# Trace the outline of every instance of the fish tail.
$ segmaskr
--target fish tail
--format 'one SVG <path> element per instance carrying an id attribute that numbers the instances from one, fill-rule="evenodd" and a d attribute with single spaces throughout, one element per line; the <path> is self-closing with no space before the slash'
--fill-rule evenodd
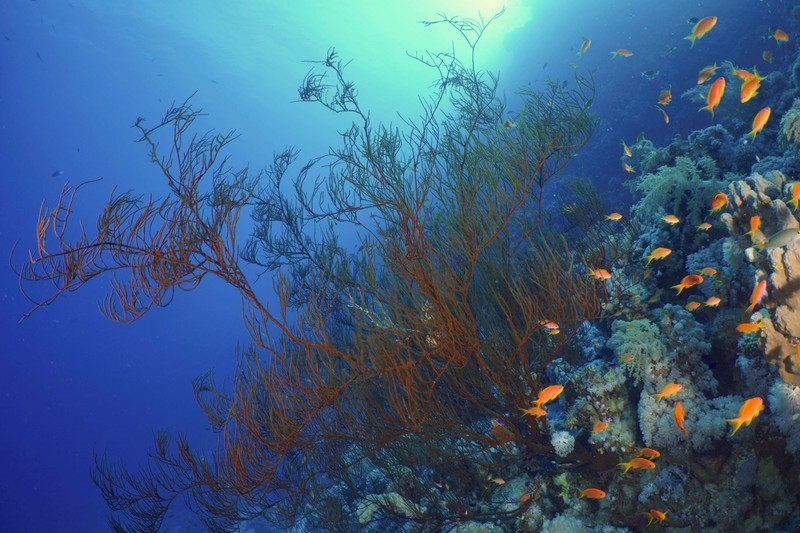
<path id="1" fill-rule="evenodd" d="M 690 49 L 691 48 L 692 48 L 696 41 L 696 37 L 697 38 L 694 34 L 690 35 L 683 38 L 691 41 Z"/>
<path id="2" fill-rule="evenodd" d="M 612 58 L 613 58 L 617 56 L 618 55 L 619 55 L 616 51 L 612 51 L 611 53 L 610 51 Z"/>
<path id="3" fill-rule="evenodd" d="M 627 473 L 631 467 L 630 463 L 628 462 L 622 462 L 624 463 L 620 463 L 617 465 L 624 468 L 623 474 Z"/>
<path id="4" fill-rule="evenodd" d="M 798 203 L 800 202 L 800 198 L 793 198 L 786 203 L 790 204 L 793 204 L 795 210 L 799 209 L 798 208 Z"/>
<path id="5" fill-rule="evenodd" d="M 740 418 L 736 418 L 732 419 L 726 419 L 726 422 L 728 422 L 732 424 L 733 428 L 729 436 L 733 436 L 736 433 L 743 423 L 743 420 Z"/>
<path id="6" fill-rule="evenodd" d="M 714 109 L 708 105 L 705 106 L 700 108 L 698 111 L 706 110 L 710 112 L 713 119 L 714 115 Z"/>

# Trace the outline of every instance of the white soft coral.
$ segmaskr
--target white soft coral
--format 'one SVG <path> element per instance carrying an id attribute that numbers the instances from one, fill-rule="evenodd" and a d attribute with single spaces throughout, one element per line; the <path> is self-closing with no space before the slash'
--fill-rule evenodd
<path id="1" fill-rule="evenodd" d="M 787 438 L 787 452 L 793 454 L 800 452 L 800 387 L 791 385 L 778 380 L 770 387 L 769 394 L 769 406 L 773 416 L 773 420 L 776 425 Z"/>

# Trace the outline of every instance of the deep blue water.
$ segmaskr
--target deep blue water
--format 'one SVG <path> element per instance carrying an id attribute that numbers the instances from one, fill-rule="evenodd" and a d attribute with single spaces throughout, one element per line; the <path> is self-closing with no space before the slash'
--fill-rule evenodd
<path id="1" fill-rule="evenodd" d="M 425 28 L 416 23 L 442 12 L 470 17 L 494 12 L 485 2 L 404 2 L 390 8 L 379 2 L 280 2 L 247 0 L 228 2 L 182 0 L 161 2 L 4 0 L 0 5 L 0 250 L 7 258 L 17 242 L 16 263 L 34 246 L 34 223 L 41 203 L 52 206 L 64 182 L 104 178 L 86 189 L 74 211 L 91 230 L 96 213 L 113 188 L 159 194 L 165 187 L 130 125 L 140 116 L 155 122 L 170 104 L 198 91 L 193 103 L 205 110 L 204 127 L 241 133 L 232 150 L 234 162 L 260 168 L 287 144 L 301 148 L 301 158 L 314 157 L 339 140 L 337 133 L 349 120 L 308 104 L 292 103 L 310 59 L 322 59 L 329 45 L 354 62 L 349 71 L 374 119 L 398 122 L 396 112 L 416 116 L 417 97 L 430 83 L 430 73 L 408 58 L 406 52 L 448 49 L 454 36 L 442 28 Z M 107 451 L 111 459 L 133 467 L 143 462 L 155 429 L 184 430 L 199 447 L 214 445 L 213 437 L 191 394 L 191 379 L 211 368 L 222 378 L 233 369 L 236 345 L 247 343 L 238 296 L 220 282 L 210 279 L 194 292 L 180 293 L 166 309 L 156 309 L 132 325 L 109 323 L 98 314 L 95 303 L 104 295 L 109 280 L 100 279 L 18 323 L 31 304 L 23 298 L 11 268 L 0 269 L 0 399 L 0 531 L 104 531 L 107 508 L 89 477 L 93 450 Z M 658 146 L 713 122 L 681 93 L 693 87 L 698 70 L 723 58 L 764 72 L 785 68 L 794 59 L 795 41 L 781 47 L 763 37 L 770 26 L 779 25 L 791 2 L 761 1 L 647 2 L 508 2 L 506 15 L 488 32 L 478 56 L 480 67 L 498 72 L 513 109 L 513 89 L 548 78 L 571 79 L 573 62 L 593 73 L 598 89 L 593 109 L 601 121 L 593 140 L 567 171 L 587 177 L 621 197 L 620 138 L 632 141 L 642 132 Z M 683 37 L 692 31 L 688 18 L 718 15 L 718 26 L 692 48 Z M 654 105 L 660 91 L 671 85 L 673 97 L 666 125 Z M 590 50 L 580 59 L 575 54 L 584 36 L 593 39 Z M 632 49 L 633 57 L 611 59 L 610 50 Z M 776 56 L 771 67 L 760 59 L 767 48 Z M 641 72 L 658 70 L 653 80 L 644 78 Z"/>

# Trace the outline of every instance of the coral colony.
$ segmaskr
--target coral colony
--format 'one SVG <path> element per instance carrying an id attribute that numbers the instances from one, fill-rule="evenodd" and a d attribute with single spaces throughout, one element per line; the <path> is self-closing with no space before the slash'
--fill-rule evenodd
<path id="1" fill-rule="evenodd" d="M 116 196 L 105 206 L 97 236 L 68 241 L 69 204 L 79 188 L 65 189 L 57 208 L 40 214 L 37 245 L 21 272 L 24 288 L 41 279 L 56 283 L 57 292 L 39 306 L 105 272 L 127 269 L 102 309 L 114 320 L 133 320 L 154 306 L 166 305 L 176 288 L 191 288 L 207 274 L 220 277 L 241 293 L 252 342 L 230 389 L 218 389 L 208 376 L 195 382 L 196 395 L 222 442 L 214 458 L 160 433 L 150 467 L 135 476 L 98 458 L 94 478 L 122 527 L 158 528 L 174 499 L 185 496 L 211 527 L 228 532 L 247 520 L 266 520 L 288 530 L 608 532 L 668 528 L 684 531 L 774 531 L 793 528 L 800 506 L 800 56 L 777 72 L 759 73 L 722 58 L 700 72 L 682 73 L 697 88 L 673 99 L 671 88 L 653 96 L 662 112 L 686 100 L 714 124 L 659 148 L 645 138 L 623 140 L 621 157 L 636 202 L 628 209 L 609 210 L 587 182 L 552 181 L 592 135 L 594 83 L 589 76 L 521 92 L 518 111 L 506 110 L 492 78 L 444 55 L 417 58 L 442 75 L 420 121 L 401 132 L 370 123 L 333 49 L 302 82 L 300 98 L 352 116 L 355 122 L 323 172 L 301 171 L 296 190 L 325 191 L 325 195 L 285 197 L 279 184 L 297 156 L 291 150 L 279 154 L 260 182 L 246 172 L 216 172 L 230 137 L 190 136 L 199 114 L 188 101 L 172 109 L 155 127 L 137 123 L 147 147 L 159 158 L 158 134 L 168 133 L 187 166 L 160 159 L 173 193 L 164 200 Z M 274 275 L 280 305 L 268 305 L 241 268 L 246 262 Z M 340 248 L 335 233 L 311 229 L 325 220 L 353 226 L 364 237 L 357 253 Z M 453 26 L 472 48 L 489 23 L 453 18 L 426 23 Z M 700 18 L 688 38 L 695 51 L 703 46 L 718 17 Z M 798 35 L 775 30 L 774 70 Z M 252 213 L 255 230 L 239 249 L 235 229 L 240 213 Z M 592 55 L 591 40 L 583 38 L 579 58 Z M 633 51 L 619 49 L 612 61 L 628 61 Z"/>

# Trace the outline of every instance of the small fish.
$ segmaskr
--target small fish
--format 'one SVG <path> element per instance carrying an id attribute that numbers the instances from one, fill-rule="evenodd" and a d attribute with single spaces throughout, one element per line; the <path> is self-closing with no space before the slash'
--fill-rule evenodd
<path id="1" fill-rule="evenodd" d="M 635 169 L 630 165 L 631 164 L 625 163 L 623 167 L 625 171 L 630 173 L 634 173 L 636 172 Z"/>
<path id="2" fill-rule="evenodd" d="M 788 42 L 789 38 L 788 34 L 784 31 L 778 28 L 776 28 L 772 35 L 773 39 L 774 38 L 777 43 L 781 43 Z"/>
<path id="3" fill-rule="evenodd" d="M 618 221 L 622 219 L 623 217 L 624 216 L 617 212 L 615 212 L 605 216 L 605 220 L 616 221 Z"/>
<path id="4" fill-rule="evenodd" d="M 619 359 L 620 362 L 631 362 L 634 360 L 634 356 L 630 354 L 626 354 L 622 356 Z"/>
<path id="5" fill-rule="evenodd" d="M 662 114 L 663 121 L 667 124 L 669 124 L 670 120 L 669 116 L 664 109 L 658 106 L 655 106 Z"/>
<path id="6" fill-rule="evenodd" d="M 718 274 L 718 272 L 715 268 L 709 267 L 703 267 L 699 272 L 699 274 L 707 276 L 713 276 L 717 274 Z"/>
<path id="7" fill-rule="evenodd" d="M 674 416 L 677 426 L 686 434 L 686 430 L 684 424 L 685 412 L 683 407 L 682 402 L 678 401 L 675 405 L 674 412 Z"/>
<path id="8" fill-rule="evenodd" d="M 744 82 L 741 87 L 740 92 L 740 102 L 745 103 L 753 98 L 758 95 L 758 90 L 760 86 L 761 81 L 757 78 L 753 77 Z"/>
<path id="9" fill-rule="evenodd" d="M 563 392 L 564 388 L 562 385 L 552 385 L 547 387 L 540 392 L 536 401 L 534 401 L 534 405 L 540 406 L 550 402 L 560 395 Z"/>
<path id="10" fill-rule="evenodd" d="M 768 50 L 764 50 L 762 53 L 762 60 L 768 63 L 768 64 L 772 64 L 773 60 L 773 56 L 772 52 Z"/>
<path id="11" fill-rule="evenodd" d="M 624 153 L 627 157 L 632 158 L 633 156 L 631 149 L 627 146 L 624 140 L 620 140 L 623 148 Z"/>
<path id="12" fill-rule="evenodd" d="M 709 111 L 714 118 L 714 110 L 720 102 L 725 91 L 726 81 L 724 77 L 718 77 L 712 84 L 706 96 L 706 106 L 700 108 L 700 111 L 705 110 Z"/>
<path id="13" fill-rule="evenodd" d="M 714 27 L 718 20 L 717 16 L 708 16 L 698 21 L 694 26 L 691 34 L 683 38 L 690 40 L 691 44 L 690 48 L 694 46 L 696 40 L 701 38 L 709 32 Z"/>
<path id="14" fill-rule="evenodd" d="M 583 36 L 583 41 L 576 55 L 580 56 L 586 53 L 590 47 L 592 43 L 593 42 L 589 39 Z"/>
<path id="15" fill-rule="evenodd" d="M 651 251 L 649 255 L 645 256 L 648 265 L 653 260 L 661 260 L 671 254 L 671 249 L 664 247 L 658 247 Z"/>
<path id="16" fill-rule="evenodd" d="M 580 491 L 580 498 L 601 499 L 605 498 L 606 492 L 598 488 L 590 487 Z"/>
<path id="17" fill-rule="evenodd" d="M 664 522 L 666 518 L 666 513 L 656 509 L 652 509 L 642 514 L 648 517 L 648 522 L 647 526 L 653 525 L 652 524 L 655 519 L 660 522 Z"/>
<path id="18" fill-rule="evenodd" d="M 669 383 L 662 388 L 661 392 L 653 395 L 658 401 L 664 398 L 670 397 L 678 393 L 682 389 L 682 385 L 677 383 Z"/>
<path id="19" fill-rule="evenodd" d="M 707 307 L 716 307 L 721 303 L 721 299 L 716 296 L 712 296 L 708 298 L 704 304 Z"/>
<path id="20" fill-rule="evenodd" d="M 55 177 L 60 176 L 64 174 L 64 171 L 62 170 L 55 170 L 51 175 L 51 177 Z"/>
<path id="21" fill-rule="evenodd" d="M 754 333 L 765 327 L 765 322 L 763 320 L 753 323 L 742 323 L 736 326 L 736 331 L 741 333 L 746 334 Z"/>
<path id="22" fill-rule="evenodd" d="M 788 205 L 793 205 L 793 207 L 796 211 L 798 207 L 798 203 L 800 203 L 800 182 L 795 182 L 792 186 L 791 191 L 792 195 L 792 199 L 788 201 Z"/>
<path id="23" fill-rule="evenodd" d="M 732 429 L 730 436 L 734 435 L 742 425 L 750 425 L 754 418 L 757 417 L 764 408 L 764 404 L 762 398 L 758 397 L 754 397 L 744 401 L 738 413 L 738 418 L 726 419 L 726 421 L 732 424 Z"/>
<path id="24" fill-rule="evenodd" d="M 696 227 L 697 232 L 698 231 L 707 231 L 713 227 L 711 223 L 705 222 L 704 222 L 700 224 Z"/>
<path id="25" fill-rule="evenodd" d="M 547 416 L 547 411 L 542 408 L 535 405 L 526 409 L 521 409 L 524 415 L 528 415 L 536 417 Z"/>
<path id="26" fill-rule="evenodd" d="M 761 224 L 761 220 L 759 215 L 755 215 L 750 218 L 750 231 L 746 232 L 744 235 L 754 236 L 756 231 L 760 228 Z"/>
<path id="27" fill-rule="evenodd" d="M 711 212 L 715 212 L 719 210 L 728 205 L 729 201 L 728 195 L 722 192 L 717 192 L 712 199 L 711 204 Z"/>
<path id="28" fill-rule="evenodd" d="M 489 481 L 498 485 L 503 485 L 507 482 L 502 478 L 496 477 L 497 478 L 492 478 L 490 477 Z"/>
<path id="29" fill-rule="evenodd" d="M 752 129 L 747 135 L 752 137 L 754 141 L 756 136 L 762 130 L 769 119 L 771 112 L 771 108 L 768 106 L 761 109 L 755 116 L 752 123 Z"/>
<path id="30" fill-rule="evenodd" d="M 520 506 L 524 505 L 524 504 L 530 500 L 531 500 L 531 494 L 527 493 L 523 493 L 518 499 L 518 502 Z"/>
<path id="31" fill-rule="evenodd" d="M 503 126 L 507 128 L 511 128 L 515 127 L 515 125 L 512 121 L 508 120 L 507 120 L 503 122 Z"/>
<path id="32" fill-rule="evenodd" d="M 759 242 L 753 246 L 757 248 L 779 248 L 788 245 L 794 241 L 800 233 L 800 228 L 790 228 L 779 231 L 771 236 L 765 241 Z"/>
<path id="33" fill-rule="evenodd" d="M 672 101 L 671 84 L 668 90 L 661 90 L 658 99 L 658 104 L 664 106 L 668 105 Z"/>
<path id="34" fill-rule="evenodd" d="M 639 456 L 647 458 L 651 460 L 657 458 L 661 455 L 659 451 L 652 448 L 642 448 L 639 453 Z"/>
<path id="35" fill-rule="evenodd" d="M 680 220 L 677 216 L 671 214 L 663 217 L 661 219 L 668 224 L 673 225 L 677 224 L 681 221 Z"/>
<path id="36" fill-rule="evenodd" d="M 600 280 L 607 280 L 611 278 L 611 274 L 608 270 L 604 269 L 593 269 L 589 271 L 590 276 Z"/>
<path id="37" fill-rule="evenodd" d="M 715 62 L 713 65 L 705 67 L 699 72 L 697 80 L 697 84 L 701 84 L 708 80 L 714 73 L 718 68 Z"/>
<path id="38" fill-rule="evenodd" d="M 698 301 L 690 301 L 684 306 L 686 310 L 692 312 L 696 310 L 700 307 L 701 307 L 702 303 Z"/>
<path id="39" fill-rule="evenodd" d="M 704 279 L 701 275 L 695 274 L 689 274 L 684 277 L 679 284 L 671 287 L 672 288 L 677 289 L 677 296 L 685 289 L 703 283 Z"/>
<path id="40" fill-rule="evenodd" d="M 609 423 L 604 421 L 598 421 L 594 426 L 591 432 L 594 434 L 599 433 L 605 430 L 609 427 Z"/>
<path id="41" fill-rule="evenodd" d="M 619 466 L 624 468 L 623 474 L 627 473 L 631 468 L 636 469 L 653 469 L 657 466 L 651 461 L 642 457 L 637 457 L 627 462 L 619 463 L 618 467 Z"/>
<path id="42" fill-rule="evenodd" d="M 542 325 L 545 329 L 552 330 L 556 330 L 560 329 L 559 325 L 556 322 L 552 321 L 540 321 L 540 325 Z"/>
<path id="43" fill-rule="evenodd" d="M 767 283 L 766 279 L 762 279 L 757 283 L 752 292 L 749 300 L 750 304 L 745 310 L 744 313 L 746 315 L 750 313 L 763 299 L 767 294 Z"/>
<path id="44" fill-rule="evenodd" d="M 618 56 L 625 57 L 631 57 L 633 54 L 633 52 L 627 49 L 619 49 L 611 52 L 612 58 L 614 58 Z"/>

